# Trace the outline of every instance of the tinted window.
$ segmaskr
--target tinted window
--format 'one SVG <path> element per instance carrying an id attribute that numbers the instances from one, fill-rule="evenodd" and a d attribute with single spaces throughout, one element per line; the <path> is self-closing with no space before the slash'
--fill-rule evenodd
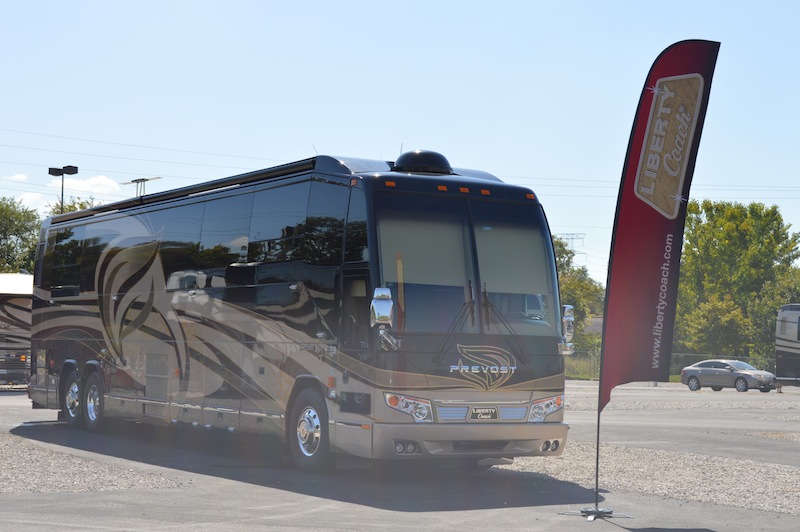
<path id="1" fill-rule="evenodd" d="M 475 242 L 477 250 L 482 296 L 488 304 L 487 329 L 492 331 L 504 329 L 506 323 L 510 324 L 517 334 L 546 335 L 557 335 L 559 310 L 556 289 L 557 285 L 551 241 L 541 208 L 535 203 L 503 203 L 471 201 Z"/>
<path id="2" fill-rule="evenodd" d="M 212 200 L 206 203 L 205 207 L 200 240 L 199 261 L 199 268 L 203 271 L 206 286 L 224 286 L 225 272 L 228 265 L 246 263 L 251 210 L 253 198 L 251 193 Z"/>
<path id="3" fill-rule="evenodd" d="M 263 263 L 288 261 L 301 258 L 302 242 L 309 196 L 310 182 L 304 182 L 255 192 L 253 201 L 248 254 L 248 262 L 259 262 Z"/>
<path id="4" fill-rule="evenodd" d="M 83 238 L 85 231 L 83 226 L 64 229 L 60 229 L 56 232 L 53 250 L 51 254 L 52 266 L 51 288 L 53 297 L 78 295 L 78 290 L 80 278 L 80 264 L 82 252 Z"/>
<path id="5" fill-rule="evenodd" d="M 397 194 L 375 194 L 376 212 L 380 251 L 380 267 L 383 286 L 392 289 L 392 297 L 396 304 L 397 328 L 409 332 L 444 332 L 456 327 L 473 332 L 478 325 L 476 320 L 463 320 L 466 311 L 473 309 L 470 303 L 476 277 L 472 267 L 472 249 L 470 245 L 467 202 L 461 199 L 416 197 Z"/>
<path id="6" fill-rule="evenodd" d="M 187 288 L 192 288 L 196 286 L 196 278 L 199 265 L 199 246 L 204 204 L 197 203 L 148 212 L 142 215 L 142 222 L 148 226 L 151 233 L 160 240 L 160 253 L 163 264 L 168 289 Z"/>
<path id="7" fill-rule="evenodd" d="M 344 221 L 349 189 L 345 185 L 318 181 L 314 181 L 311 188 L 305 232 L 305 260 L 310 263 L 319 264 L 339 264 L 342 259 L 342 253 Z"/>
<path id="8" fill-rule="evenodd" d="M 367 234 L 366 223 L 367 219 L 366 204 L 363 190 L 352 188 L 350 195 L 350 201 L 348 210 L 345 241 L 345 261 L 368 261 Z"/>
<path id="9" fill-rule="evenodd" d="M 95 276 L 101 254 L 113 239 L 119 236 L 118 232 L 112 230 L 113 224 L 101 223 L 87 225 L 83 243 L 83 255 L 81 261 L 80 286 L 81 291 L 93 291 L 96 289 L 95 284 Z"/>

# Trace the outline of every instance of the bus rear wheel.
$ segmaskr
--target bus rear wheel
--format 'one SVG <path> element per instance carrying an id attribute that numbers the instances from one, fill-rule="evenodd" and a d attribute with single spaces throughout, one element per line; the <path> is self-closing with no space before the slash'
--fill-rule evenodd
<path id="1" fill-rule="evenodd" d="M 82 404 L 82 411 L 85 427 L 91 431 L 96 431 L 100 429 L 103 419 L 103 385 L 102 380 L 99 374 L 95 372 L 90 374 L 85 383 Z"/>
<path id="2" fill-rule="evenodd" d="M 293 402 L 287 434 L 292 459 L 299 469 L 310 472 L 326 472 L 332 467 L 332 457 L 330 452 L 327 408 L 321 394 L 312 388 L 306 388 L 300 392 Z"/>
<path id="3" fill-rule="evenodd" d="M 74 428 L 79 428 L 83 426 L 83 415 L 81 403 L 82 399 L 82 393 L 80 376 L 76 370 L 72 370 L 66 378 L 62 400 L 62 412 L 68 426 Z"/>

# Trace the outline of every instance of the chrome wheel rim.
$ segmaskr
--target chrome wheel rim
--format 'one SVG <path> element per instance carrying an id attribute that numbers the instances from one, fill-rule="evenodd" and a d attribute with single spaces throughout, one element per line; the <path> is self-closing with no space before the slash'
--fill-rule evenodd
<path id="1" fill-rule="evenodd" d="M 67 413 L 71 418 L 77 418 L 79 414 L 80 404 L 80 390 L 77 382 L 73 382 L 66 391 L 65 396 L 65 405 Z"/>
<path id="2" fill-rule="evenodd" d="M 311 407 L 305 407 L 298 420 L 297 427 L 297 439 L 300 451 L 307 457 L 312 457 L 318 451 L 320 444 L 322 431 L 319 416 L 315 409 Z"/>
<path id="3" fill-rule="evenodd" d="M 735 384 L 736 389 L 741 392 L 746 390 L 747 388 L 746 382 L 742 379 L 737 379 L 737 380 Z"/>
<path id="4" fill-rule="evenodd" d="M 100 410 L 100 394 L 97 386 L 91 386 L 87 393 L 86 415 L 89 421 L 94 422 L 97 420 Z"/>

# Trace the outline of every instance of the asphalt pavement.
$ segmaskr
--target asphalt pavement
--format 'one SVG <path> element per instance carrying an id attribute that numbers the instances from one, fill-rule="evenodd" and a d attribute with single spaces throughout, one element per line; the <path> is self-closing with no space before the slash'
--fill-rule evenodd
<path id="1" fill-rule="evenodd" d="M 0 392 L 0 432 L 13 435 L 23 450 L 16 457 L 24 468 L 15 464 L 14 456 L 4 455 L 0 470 L 18 480 L 35 471 L 63 480 L 39 492 L 36 481 L 27 489 L 5 492 L 0 488 L 0 521 L 6 530 L 800 530 L 800 516 L 601 489 L 598 495 L 593 486 L 561 481 L 543 474 L 492 469 L 487 472 L 464 471 L 452 467 L 374 467 L 362 462 L 344 461 L 332 475 L 310 475 L 293 469 L 281 455 L 279 445 L 260 438 L 167 429 L 125 424 L 100 434 L 75 431 L 56 420 L 56 412 L 31 409 L 24 392 Z M 702 397 L 675 387 L 619 386 L 602 417 L 601 440 L 643 448 L 677 448 L 692 433 L 692 445 L 702 446 L 704 437 L 719 445 L 720 434 L 714 431 L 691 431 L 682 427 L 680 409 L 675 416 L 666 416 L 663 422 L 674 424 L 653 435 L 653 424 L 643 423 L 647 416 L 634 408 L 626 414 L 613 410 L 614 399 L 634 395 L 638 401 L 700 401 L 739 398 L 736 395 Z M 593 439 L 596 416 L 589 409 L 566 413 L 572 435 L 577 440 Z M 136 472 L 137 478 L 161 478 L 167 487 L 152 487 L 151 483 L 121 488 L 87 473 L 88 469 L 111 471 L 104 476 L 122 476 Z M 596 395 L 596 383 L 568 383 L 568 393 L 578 402 Z M 611 511 L 591 522 L 581 510 L 597 508 Z M 733 444 L 725 452 L 753 454 L 754 449 L 738 449 Z M 793 389 L 779 400 L 800 398 L 800 390 Z M 20 454 L 36 455 L 36 464 L 19 459 Z M 716 414 L 722 419 L 732 416 L 723 409 Z M 777 394 L 764 394 L 764 400 L 777 400 Z"/>

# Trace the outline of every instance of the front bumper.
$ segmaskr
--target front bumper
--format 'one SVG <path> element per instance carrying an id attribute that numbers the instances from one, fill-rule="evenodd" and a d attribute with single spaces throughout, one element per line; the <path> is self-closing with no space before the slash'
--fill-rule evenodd
<path id="1" fill-rule="evenodd" d="M 472 423 L 456 424 L 451 423 L 443 424 L 427 423 L 409 424 L 381 424 L 377 423 L 372 426 L 373 445 L 372 450 L 373 458 L 378 460 L 440 458 L 509 458 L 525 456 L 556 456 L 561 454 L 567 439 L 568 425 L 564 423 L 516 423 L 476 424 Z M 408 452 L 408 444 L 412 444 L 413 452 Z M 403 446 L 403 452 L 398 451 Z"/>

